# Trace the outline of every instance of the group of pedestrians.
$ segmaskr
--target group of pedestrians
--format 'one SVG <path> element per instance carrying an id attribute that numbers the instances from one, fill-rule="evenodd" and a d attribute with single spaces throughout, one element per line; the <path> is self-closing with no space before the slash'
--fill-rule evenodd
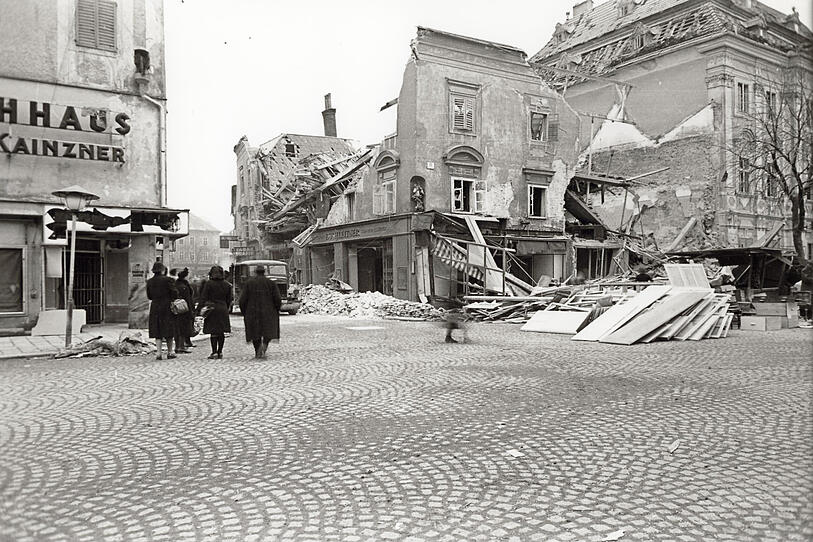
<path id="1" fill-rule="evenodd" d="M 188 268 L 168 276 L 166 266 L 161 262 L 155 262 L 152 268 L 153 276 L 147 282 L 147 296 L 151 303 L 149 315 L 149 337 L 155 339 L 157 360 L 163 359 L 163 344 L 166 343 L 167 359 L 176 358 L 178 353 L 190 353 L 189 347 L 194 346 L 190 338 L 195 335 L 194 324 L 196 315 L 202 316 L 204 320 L 202 332 L 210 336 L 211 352 L 207 359 L 222 359 L 226 334 L 231 332 L 229 314 L 233 301 L 232 284 L 227 281 L 223 267 L 216 265 L 211 267 L 206 281 L 202 285 L 196 299 L 194 289 L 187 279 Z M 267 345 L 280 339 L 279 312 L 281 304 L 281 296 L 275 283 L 265 277 L 265 267 L 256 266 L 255 276 L 248 280 L 242 289 L 239 304 L 244 319 L 246 338 L 254 347 L 256 359 L 267 359 Z"/>

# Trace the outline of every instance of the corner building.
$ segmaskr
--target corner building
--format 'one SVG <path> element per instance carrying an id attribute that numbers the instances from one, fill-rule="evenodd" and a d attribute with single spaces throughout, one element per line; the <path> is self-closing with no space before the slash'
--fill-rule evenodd
<path id="1" fill-rule="evenodd" d="M 0 0 L 0 233 L 0 332 L 25 332 L 35 325 L 41 312 L 65 308 L 70 228 L 70 216 L 52 192 L 70 185 L 79 185 L 100 197 L 78 216 L 74 295 L 76 308 L 85 310 L 87 323 L 129 322 L 130 327 L 145 327 L 149 305 L 144 288 L 152 262 L 162 257 L 163 248 L 187 232 L 188 212 L 166 208 L 166 128 L 163 1 L 159 0 L 30 0 L 24 2 Z"/>

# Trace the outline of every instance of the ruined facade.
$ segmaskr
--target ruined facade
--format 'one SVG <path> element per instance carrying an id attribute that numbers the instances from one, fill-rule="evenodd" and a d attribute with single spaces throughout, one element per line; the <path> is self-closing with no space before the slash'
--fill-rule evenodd
<path id="1" fill-rule="evenodd" d="M 34 0 L 23 2 L 3 2 L 0 29 L 0 156 L 0 328 L 23 331 L 32 328 L 41 312 L 65 308 L 67 229 L 70 218 L 52 191 L 78 184 L 100 197 L 79 217 L 74 295 L 76 308 L 85 310 L 87 322 L 129 322 L 132 327 L 145 327 L 149 303 L 144 290 L 151 266 L 169 241 L 186 234 L 187 212 L 166 208 L 165 79 L 162 0 Z"/>
<path id="2" fill-rule="evenodd" d="M 327 217 L 295 241 L 301 247 L 296 264 L 306 282 L 320 283 L 333 274 L 359 291 L 374 290 L 405 299 L 446 298 L 462 294 L 467 275 L 478 276 L 467 263 L 480 264 L 480 278 L 491 291 L 502 278 L 486 269 L 490 265 L 509 269 L 518 284 L 535 281 L 542 275 L 563 279 L 572 271 L 571 247 L 564 233 L 566 217 L 563 201 L 578 155 L 577 135 L 579 119 L 558 94 L 545 85 L 526 60 L 525 53 L 513 47 L 419 27 L 405 71 L 397 103 L 397 132 L 375 147 L 364 165 L 332 180 Z M 492 264 L 477 242 L 507 250 L 495 250 Z M 462 244 L 449 243 L 439 234 L 462 240 Z"/>
<path id="3" fill-rule="evenodd" d="M 258 147 L 252 147 L 244 135 L 234 147 L 236 162 L 236 184 L 232 186 L 231 208 L 235 226 L 234 231 L 238 238 L 236 246 L 232 248 L 235 257 L 243 259 L 269 258 L 287 260 L 291 255 L 290 240 L 309 225 L 309 218 L 304 211 L 299 215 L 287 216 L 285 220 L 274 220 L 274 215 L 289 203 L 295 201 L 313 188 L 306 180 L 312 166 L 327 171 L 337 162 L 354 155 L 355 149 L 351 141 L 332 136 L 319 136 L 292 134 L 282 134 Z M 325 118 L 326 130 L 332 127 L 335 135 L 335 109 L 332 114 Z M 325 112 L 330 113 L 329 107 Z"/>
<path id="4" fill-rule="evenodd" d="M 799 22 L 798 14 L 785 15 L 753 0 L 609 0 L 596 6 L 591 0 L 574 5 L 573 16 L 558 25 L 549 42 L 530 61 L 584 118 L 581 135 L 586 144 L 581 165 L 594 174 L 608 174 L 628 178 L 669 168 L 637 180 L 629 194 L 617 190 L 592 197 L 593 210 L 611 227 L 645 236 L 653 234 L 660 248 L 731 246 L 752 246 L 788 220 L 790 203 L 784 196 L 737 159 L 732 152 L 740 130 L 749 125 L 749 118 L 765 111 L 767 102 L 775 100 L 785 72 L 790 68 L 803 70 L 809 80 L 811 72 L 810 31 Z M 792 249 L 791 229 L 788 223 L 774 241 L 783 248 Z M 806 201 L 810 217 L 811 200 Z"/>

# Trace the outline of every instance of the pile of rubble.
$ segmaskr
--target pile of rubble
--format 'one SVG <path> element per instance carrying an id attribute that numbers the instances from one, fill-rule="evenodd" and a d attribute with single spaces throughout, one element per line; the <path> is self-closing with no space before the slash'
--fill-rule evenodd
<path id="1" fill-rule="evenodd" d="M 444 311 L 429 305 L 397 299 L 378 292 L 352 293 L 344 293 L 319 285 L 307 285 L 300 292 L 301 303 L 300 313 L 335 315 L 361 319 L 392 318 L 423 320 L 441 320 L 444 316 Z"/>
<path id="2" fill-rule="evenodd" d="M 125 331 L 121 333 L 116 341 L 105 339 L 101 336 L 93 338 L 83 342 L 73 344 L 68 348 L 60 350 L 54 357 L 56 358 L 106 356 L 125 356 L 152 353 L 157 349 L 151 340 L 143 337 L 140 332 Z"/>

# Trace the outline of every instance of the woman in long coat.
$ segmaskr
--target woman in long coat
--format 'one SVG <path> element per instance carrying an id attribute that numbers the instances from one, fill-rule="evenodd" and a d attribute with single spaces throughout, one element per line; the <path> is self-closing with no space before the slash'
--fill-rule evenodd
<path id="1" fill-rule="evenodd" d="M 231 332 L 229 317 L 229 308 L 232 303 L 232 285 L 224 279 L 224 272 L 222 267 L 216 265 L 210 269 L 209 278 L 202 287 L 199 302 L 197 309 L 198 313 L 205 307 L 211 307 L 211 311 L 205 316 L 203 332 L 210 335 L 210 340 L 212 352 L 208 359 L 222 359 L 222 353 L 225 340 L 225 333 Z"/>
<path id="2" fill-rule="evenodd" d="M 187 348 L 190 343 L 194 321 L 193 308 L 194 310 L 193 295 L 193 290 L 187 279 L 189 271 L 185 268 L 178 273 L 175 283 L 178 293 L 178 298 L 185 300 L 189 309 L 187 312 L 174 315 L 176 323 L 175 348 L 175 353 L 191 353 Z"/>
<path id="3" fill-rule="evenodd" d="M 166 267 L 160 262 L 155 262 L 152 268 L 154 276 L 147 281 L 146 288 L 147 296 L 151 301 L 149 316 L 149 337 L 155 339 L 158 360 L 162 360 L 162 340 L 167 343 L 167 359 L 176 358 L 173 349 L 173 340 L 176 333 L 176 322 L 170 308 L 171 302 L 177 298 L 177 291 L 174 280 L 166 275 Z"/>
<path id="4" fill-rule="evenodd" d="M 246 338 L 246 342 L 250 342 L 254 345 L 256 359 L 265 359 L 267 346 L 272 341 L 278 341 L 280 335 L 279 312 L 281 304 L 281 297 L 276 283 L 265 277 L 265 266 L 257 266 L 255 270 L 256 276 L 248 280 L 243 287 L 239 302 L 240 309 L 244 319 Z"/>

